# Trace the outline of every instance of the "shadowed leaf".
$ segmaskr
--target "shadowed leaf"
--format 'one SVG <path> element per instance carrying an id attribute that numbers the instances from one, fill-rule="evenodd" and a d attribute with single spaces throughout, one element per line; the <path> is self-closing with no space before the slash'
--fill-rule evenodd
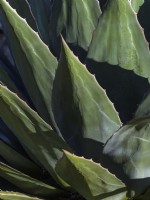
<path id="1" fill-rule="evenodd" d="M 108 98 L 105 92 L 98 84 L 94 76 L 91 75 L 86 68 L 74 55 L 70 50 L 63 40 L 61 56 L 55 78 L 54 82 L 53 91 L 53 96 L 52 100 L 53 111 L 57 125 L 60 129 L 60 131 L 65 139 L 77 152 L 85 155 L 89 157 L 90 156 L 90 148 L 94 147 L 94 145 L 89 148 L 90 143 L 86 143 L 86 140 L 89 139 L 94 140 L 102 144 L 106 142 L 109 137 L 120 127 L 121 123 L 113 105 Z M 96 149 L 94 154 L 98 153 Z"/>
<path id="2" fill-rule="evenodd" d="M 40 181 L 36 179 L 31 178 L 31 177 L 26 175 L 21 172 L 16 170 L 1 162 L 0 163 L 0 176 L 7 180 L 21 189 L 25 192 L 31 194 L 39 196 L 37 195 L 44 197 L 54 196 L 60 194 L 61 194 L 62 191 L 51 186 Z"/>

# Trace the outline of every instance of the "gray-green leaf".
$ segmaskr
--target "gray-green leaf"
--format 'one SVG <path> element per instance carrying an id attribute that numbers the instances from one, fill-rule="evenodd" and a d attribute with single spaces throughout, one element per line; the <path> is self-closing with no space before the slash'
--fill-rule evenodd
<path id="1" fill-rule="evenodd" d="M 8 127 L 11 129 L 23 146 L 29 155 L 35 158 L 39 163 L 42 166 L 53 176 L 56 181 L 63 182 L 59 178 L 55 171 L 55 166 L 57 162 L 62 156 L 62 150 L 65 149 L 71 151 L 67 144 L 59 137 L 45 121 L 24 102 L 20 99 L 13 93 L 4 86 L 0 85 L 0 116 Z"/>
<path id="2" fill-rule="evenodd" d="M 120 127 L 121 123 L 118 114 L 115 110 L 113 105 L 108 98 L 105 92 L 99 85 L 96 80 L 94 76 L 90 74 L 86 68 L 77 58 L 70 50 L 63 40 L 61 56 L 55 78 L 54 82 L 52 103 L 55 120 L 62 134 L 66 141 L 76 149 L 76 151 L 80 151 L 85 155 L 89 157 L 101 157 L 97 153 L 100 149 L 102 144 L 104 144 L 113 133 Z"/>
<path id="3" fill-rule="evenodd" d="M 100 165 L 90 160 L 84 159 L 86 158 L 76 156 L 67 152 L 64 152 L 64 156 L 63 157 L 58 163 L 56 167 L 56 169 L 57 173 L 77 191 L 84 197 L 88 200 L 98 200 L 102 199 L 111 200 L 121 200 L 126 199 L 126 188 L 124 184 L 116 177 L 107 170 Z"/>
<path id="4" fill-rule="evenodd" d="M 149 50 L 148 43 L 145 38 L 144 33 L 137 20 L 137 17 L 134 12 L 128 0 L 110 0 L 104 12 L 99 21 L 99 23 L 94 33 L 92 42 L 89 48 L 88 57 L 90 59 L 92 59 L 98 62 L 107 62 L 113 65 L 118 65 L 128 70 L 133 70 L 137 74 L 146 78 L 150 78 L 150 69 L 149 65 L 150 61 L 150 54 Z"/>
<path id="5" fill-rule="evenodd" d="M 124 126 L 119 130 L 109 139 L 104 148 L 104 154 L 106 154 L 115 162 L 120 164 L 120 169 L 121 167 L 123 171 L 122 175 L 126 174 L 127 178 L 126 180 L 129 185 L 130 189 L 134 190 L 136 195 L 138 195 L 144 192 L 150 184 L 150 172 L 149 168 L 150 164 L 149 154 L 150 148 L 150 118 L 143 118 L 141 119 L 136 119 L 130 122 Z M 119 170 L 116 170 L 116 174 L 117 172 Z"/>
<path id="6" fill-rule="evenodd" d="M 3 200 L 44 200 L 40 198 L 41 199 L 34 197 L 28 196 L 24 194 L 20 193 L 4 191 L 0 191 L 0 199 Z"/>
<path id="7" fill-rule="evenodd" d="M 52 118 L 51 105 L 51 97 L 53 80 L 55 75 L 55 71 L 57 66 L 57 62 L 54 56 L 50 52 L 48 48 L 42 41 L 39 37 L 37 33 L 32 30 L 25 20 L 18 15 L 15 10 L 10 7 L 6 0 L 0 0 L 0 8 L 2 11 L 2 15 L 5 20 L 5 24 L 10 42 L 12 52 L 16 62 L 17 68 L 33 103 L 41 116 L 49 123 L 54 125 L 55 123 Z"/>
<path id="8" fill-rule="evenodd" d="M 80 1 L 74 0 L 55 0 L 53 4 L 52 10 L 50 27 L 52 34 L 52 35 L 57 36 L 63 32 L 64 34 L 65 39 L 68 43 L 72 43 L 77 45 L 81 47 L 85 50 L 87 50 L 89 45 L 91 41 L 93 32 L 97 25 L 99 17 L 101 14 L 99 3 L 97 0 L 84 0 Z"/>
<path id="9" fill-rule="evenodd" d="M 23 191 L 33 195 L 37 195 L 44 197 L 48 197 L 57 195 L 62 193 L 64 192 L 60 190 L 55 188 L 36 179 L 34 179 L 21 172 L 16 170 L 1 162 L 0 163 L 0 176 L 7 180 L 18 187 L 19 188 L 23 190 Z"/>

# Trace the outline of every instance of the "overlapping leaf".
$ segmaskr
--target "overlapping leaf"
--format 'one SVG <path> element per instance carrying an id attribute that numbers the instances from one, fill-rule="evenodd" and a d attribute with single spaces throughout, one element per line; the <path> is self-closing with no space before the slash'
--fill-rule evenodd
<path id="1" fill-rule="evenodd" d="M 64 33 L 63 35 L 67 42 L 75 44 L 81 47 L 85 50 L 87 50 L 89 45 L 92 38 L 92 35 L 94 30 L 97 25 L 100 14 L 101 16 L 101 11 L 99 6 L 99 2 L 96 0 L 85 0 L 79 1 L 73 0 L 67 1 L 69 0 L 55 0 L 53 3 L 51 18 L 50 28 L 52 32 L 53 36 L 59 36 L 59 34 L 63 32 Z"/>
<path id="2" fill-rule="evenodd" d="M 36 32 L 33 31 L 28 25 L 25 20 L 20 17 L 9 5 L 5 0 L 0 0 L 0 7 L 2 11 L 2 15 L 5 21 L 5 25 L 8 35 L 10 42 L 11 48 L 18 70 L 28 92 L 31 98 L 33 103 L 40 114 L 48 123 L 52 122 L 51 109 L 51 99 L 52 85 L 57 65 L 57 61 L 52 55 L 44 43 L 40 39 Z"/>
<path id="3" fill-rule="evenodd" d="M 54 82 L 52 103 L 55 119 L 60 131 L 67 142 L 75 148 L 78 152 L 82 154 L 84 152 L 85 155 L 89 157 L 93 156 L 101 157 L 96 153 L 100 150 L 100 146 L 107 141 L 108 138 L 119 128 L 121 124 L 117 113 L 113 105 L 109 100 L 105 92 L 99 85 L 96 80 L 94 76 L 89 73 L 86 68 L 74 55 L 63 40 L 61 57 L 59 63 Z"/>
<path id="4" fill-rule="evenodd" d="M 136 195 L 138 195 L 144 192 L 150 184 L 150 172 L 149 168 L 150 164 L 149 154 L 150 148 L 150 118 L 142 118 L 144 119 L 139 119 L 131 121 L 131 122 L 124 126 L 114 134 L 106 144 L 104 148 L 104 153 L 108 155 L 117 163 L 121 164 L 122 168 L 122 169 L 129 179 L 127 181 L 130 186 L 133 190 L 135 190 Z M 117 175 L 117 171 L 116 169 L 116 173 Z"/>
<path id="5" fill-rule="evenodd" d="M 92 59 L 98 62 L 107 62 L 113 65 L 118 65 L 126 69 L 130 70 L 134 70 L 135 73 L 146 78 L 150 78 L 150 69 L 149 65 L 150 61 L 150 54 L 147 42 L 145 38 L 144 33 L 137 20 L 137 17 L 134 12 L 128 0 L 109 0 L 107 7 L 104 12 L 99 21 L 98 27 L 95 30 L 93 39 L 89 48 L 88 58 Z"/>
<path id="6" fill-rule="evenodd" d="M 54 196 L 59 194 L 63 193 L 62 191 L 44 183 L 35 179 L 31 178 L 31 177 L 26 175 L 21 172 L 16 170 L 1 162 L 0 163 L 0 176 L 9 181 L 13 184 L 17 186 L 17 187 L 22 189 L 23 191 L 28 193 L 34 195 L 46 197 Z"/>
<path id="7" fill-rule="evenodd" d="M 8 1 L 13 8 L 17 10 L 18 13 L 21 17 L 26 19 L 28 23 L 32 28 L 34 31 L 37 31 L 37 28 L 36 23 L 33 16 L 29 6 L 27 0 L 8 0 Z"/>
<path id="8" fill-rule="evenodd" d="M 61 181 L 57 175 L 54 168 L 58 160 L 61 158 L 62 154 L 62 149 L 65 149 L 71 151 L 70 149 L 64 141 L 55 133 L 53 131 L 50 126 L 43 121 L 42 118 L 29 107 L 20 99 L 13 93 L 9 91 L 6 87 L 0 85 L 0 116 L 8 126 L 14 133 L 19 140 L 23 146 L 27 151 L 28 155 L 33 157 L 34 156 L 36 160 L 40 163 L 40 165 L 46 168 L 50 173 L 57 181 Z"/>
<path id="9" fill-rule="evenodd" d="M 49 39 L 50 41 L 49 34 L 49 19 L 47 13 L 47 6 L 49 6 L 49 11 L 50 9 L 50 2 L 46 0 L 28 0 L 29 3 L 33 14 L 36 20 L 36 22 L 38 29 L 40 35 L 43 41 L 48 45 L 49 45 Z"/>
<path id="10" fill-rule="evenodd" d="M 40 198 L 41 199 L 34 197 L 28 196 L 24 194 L 20 193 L 12 192 L 0 191 L 0 199 L 3 200 L 13 200 L 11 199 L 16 200 L 44 200 Z"/>
<path id="11" fill-rule="evenodd" d="M 98 200 L 102 199 L 111 200 L 125 200 L 126 198 L 126 188 L 124 184 L 117 178 L 100 165 L 93 162 L 93 161 L 78 157 L 67 152 L 65 152 L 63 157 L 58 163 L 56 167 L 56 170 L 58 174 L 76 190 L 84 197 L 88 200 Z"/>
<path id="12" fill-rule="evenodd" d="M 149 117 L 150 115 L 150 95 L 149 92 L 141 104 L 139 105 L 137 110 L 135 114 L 135 118 Z"/>
<path id="13" fill-rule="evenodd" d="M 20 171 L 28 174 L 33 176 L 37 175 L 35 176 L 39 176 L 43 173 L 41 173 L 41 169 L 37 166 L 31 161 L 22 155 L 6 144 L 0 140 L 0 156 L 2 156 L 10 165 L 16 169 L 20 170 Z"/>

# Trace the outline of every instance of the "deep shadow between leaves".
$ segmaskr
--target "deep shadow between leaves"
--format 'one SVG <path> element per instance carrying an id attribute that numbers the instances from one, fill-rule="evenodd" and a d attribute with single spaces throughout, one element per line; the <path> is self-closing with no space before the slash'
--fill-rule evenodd
<path id="1" fill-rule="evenodd" d="M 116 109 L 119 113 L 119 115 L 123 123 L 125 123 L 133 118 L 135 112 L 139 104 L 140 104 L 144 97 L 148 92 L 150 88 L 150 86 L 147 79 L 141 77 L 137 75 L 132 71 L 128 70 L 126 70 L 118 66 L 113 66 L 107 63 L 99 63 L 89 59 L 86 62 L 87 67 L 89 71 L 93 74 L 95 74 L 97 80 L 101 86 L 105 89 L 107 94 L 110 99 L 114 104 Z"/>

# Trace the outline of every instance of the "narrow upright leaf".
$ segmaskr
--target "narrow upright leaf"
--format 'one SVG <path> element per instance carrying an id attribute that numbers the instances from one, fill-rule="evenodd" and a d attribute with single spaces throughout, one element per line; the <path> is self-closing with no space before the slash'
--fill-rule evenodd
<path id="1" fill-rule="evenodd" d="M 89 48 L 88 57 L 90 59 L 92 59 L 98 62 L 107 62 L 113 65 L 118 65 L 128 70 L 132 70 L 139 75 L 150 79 L 150 69 L 149 65 L 150 61 L 150 54 L 149 50 L 148 43 L 145 38 L 144 33 L 137 20 L 137 17 L 131 6 L 130 0 L 110 0 L 104 12 L 99 21 L 99 23 L 94 33 L 92 42 Z"/>
<path id="2" fill-rule="evenodd" d="M 94 30 L 97 25 L 99 17 L 101 14 L 99 3 L 97 0 L 85 0 L 79 1 L 73 0 L 67 1 L 69 0 L 55 0 L 53 3 L 51 18 L 50 28 L 53 35 L 59 36 L 63 31 L 64 35 L 64 37 L 67 42 L 75 44 L 81 47 L 85 50 L 87 50 L 92 38 L 92 35 Z"/>
<path id="3" fill-rule="evenodd" d="M 57 124 L 60 129 L 60 131 L 67 142 L 74 147 L 77 151 L 82 150 L 80 151 L 90 158 L 92 155 L 91 151 L 96 147 L 94 143 L 98 143 L 99 150 L 101 145 L 106 142 L 109 137 L 119 128 L 121 124 L 117 113 L 113 105 L 108 98 L 105 92 L 98 84 L 94 76 L 89 73 L 86 68 L 73 54 L 63 40 L 61 56 L 55 78 L 54 82 L 53 91 L 53 97 L 52 101 L 53 111 L 55 118 Z M 101 156 L 96 154 L 98 149 L 95 151 L 93 156 Z"/>
<path id="4" fill-rule="evenodd" d="M 107 170 L 100 165 L 96 163 L 95 164 L 92 160 L 88 160 L 84 158 L 78 157 L 67 152 L 65 152 L 63 157 L 58 163 L 56 167 L 56 169 L 57 173 L 86 199 L 89 200 L 98 200 L 102 199 L 111 200 L 122 200 L 126 198 L 126 188 L 124 184 L 117 178 Z"/>
<path id="5" fill-rule="evenodd" d="M 55 171 L 55 166 L 58 160 L 61 158 L 62 154 L 62 149 L 67 149 L 65 150 L 71 151 L 67 144 L 59 137 L 43 119 L 39 117 L 39 115 L 35 112 L 13 93 L 9 91 L 6 87 L 0 85 L 0 116 L 11 130 L 12 130 L 27 152 L 32 159 L 33 155 L 35 158 L 40 164 L 43 167 L 53 176 L 56 181 L 61 182 L 60 178 L 58 176 Z"/>
<path id="6" fill-rule="evenodd" d="M 11 48 L 18 70 L 27 90 L 28 91 L 33 103 L 41 116 L 49 123 L 52 123 L 51 108 L 51 98 L 52 86 L 56 68 L 57 66 L 57 61 L 50 52 L 47 46 L 42 42 L 37 33 L 32 30 L 26 22 L 26 21 L 19 16 L 14 9 L 12 9 L 6 0 L 0 0 L 0 8 L 2 11 L 2 15 L 5 20 L 5 27 L 7 31 L 10 42 Z"/>
<path id="7" fill-rule="evenodd" d="M 62 191 L 40 181 L 36 179 L 31 178 L 31 177 L 26 175 L 21 172 L 16 170 L 1 162 L 0 163 L 0 177 L 2 177 L 18 187 L 19 188 L 23 190 L 23 191 L 33 195 L 38 195 L 43 197 L 47 197 L 54 196 L 61 193 Z"/>

